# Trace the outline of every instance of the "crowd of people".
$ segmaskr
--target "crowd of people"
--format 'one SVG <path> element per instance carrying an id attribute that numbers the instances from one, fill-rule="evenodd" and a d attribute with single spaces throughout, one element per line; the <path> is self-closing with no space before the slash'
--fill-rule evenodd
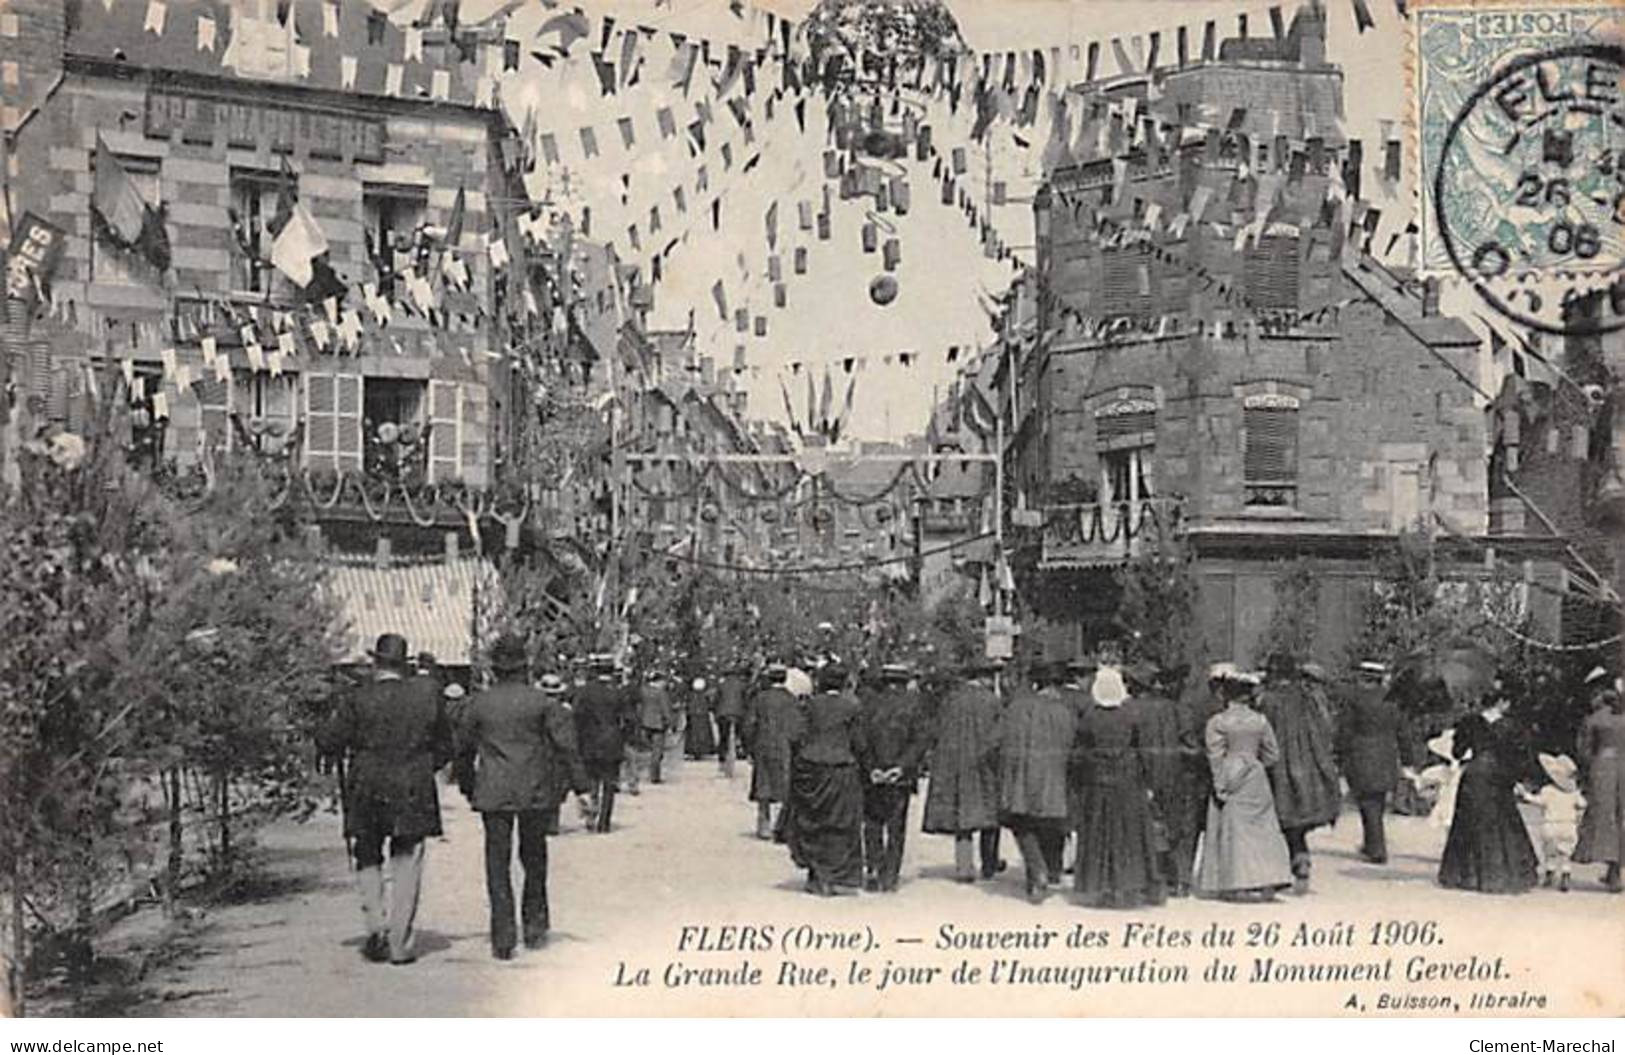
<path id="1" fill-rule="evenodd" d="M 1260 673 L 1215 663 L 1203 683 L 1187 685 L 1184 671 L 1137 665 L 1033 662 L 1019 673 L 992 661 L 970 661 L 945 679 L 928 679 L 904 662 L 852 670 L 831 654 L 784 662 L 730 665 L 711 681 L 658 670 L 624 671 L 614 655 L 588 656 L 578 674 L 532 673 L 523 640 L 505 636 L 490 652 L 493 683 L 470 694 L 414 671 L 404 639 L 387 633 L 374 650 L 375 678 L 341 700 L 319 739 L 324 753 L 345 760 L 344 814 L 368 931 L 363 952 L 376 962 L 410 963 L 424 839 L 441 831 L 436 773 L 446 766 L 483 821 L 492 954 L 503 960 L 548 941 L 547 843 L 572 792 L 588 832 L 612 832 L 616 796 L 663 782 L 667 753 L 679 743 L 690 760 L 714 757 L 726 777 L 747 757 L 758 838 L 784 844 L 812 894 L 898 890 L 912 797 L 925 781 L 923 832 L 953 837 L 956 880 L 995 880 L 1006 868 L 1000 838 L 1008 831 L 1019 849 L 1028 899 L 1040 903 L 1070 876 L 1078 902 L 1099 908 L 1148 906 L 1187 896 L 1262 902 L 1310 890 L 1313 862 L 1307 835 L 1337 821 L 1347 792 L 1359 810 L 1364 860 L 1384 864 L 1389 797 L 1406 786 L 1435 800 L 1434 821 L 1448 830 L 1437 879 L 1445 887 L 1502 893 L 1526 891 L 1541 881 L 1569 890 L 1573 863 L 1601 863 L 1605 888 L 1618 893 L 1625 826 L 1625 705 L 1619 681 L 1599 668 L 1585 683 L 1590 698 L 1573 757 L 1541 753 L 1537 769 L 1510 728 L 1504 692 L 1488 691 L 1477 708 L 1428 743 L 1440 762 L 1420 771 L 1401 765 L 1402 719 L 1387 668 L 1359 663 L 1350 684 L 1335 686 L 1322 667 L 1277 656 Z M 1520 800 L 1540 811 L 1538 852 L 1519 811 Z M 510 876 L 516 844 L 524 879 L 516 907 Z"/>

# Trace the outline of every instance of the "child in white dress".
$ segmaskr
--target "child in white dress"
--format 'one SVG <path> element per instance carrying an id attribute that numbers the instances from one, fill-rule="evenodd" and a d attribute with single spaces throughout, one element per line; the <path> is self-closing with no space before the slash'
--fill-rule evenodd
<path id="1" fill-rule="evenodd" d="M 1578 841 L 1578 826 L 1586 801 L 1576 785 L 1576 764 L 1566 755 L 1554 756 L 1542 753 L 1539 760 L 1550 781 L 1533 794 L 1520 785 L 1518 794 L 1523 801 L 1538 806 L 1542 812 L 1541 835 L 1544 885 L 1551 886 L 1556 872 L 1560 891 L 1568 892 L 1572 857 Z"/>

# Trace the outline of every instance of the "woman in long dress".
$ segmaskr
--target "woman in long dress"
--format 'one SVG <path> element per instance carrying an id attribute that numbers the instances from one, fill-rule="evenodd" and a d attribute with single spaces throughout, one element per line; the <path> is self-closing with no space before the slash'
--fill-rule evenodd
<path id="1" fill-rule="evenodd" d="M 1292 885 L 1289 852 L 1279 824 L 1267 768 L 1279 759 L 1279 746 L 1267 719 L 1250 705 L 1259 680 L 1254 675 L 1232 674 L 1219 684 L 1219 691 L 1227 706 L 1206 723 L 1205 744 L 1214 783 L 1196 877 L 1196 890 L 1203 896 L 1259 901 L 1275 900 L 1275 891 Z"/>
<path id="2" fill-rule="evenodd" d="M 1092 701 L 1080 718 L 1076 744 L 1081 780 L 1078 817 L 1078 846 L 1074 885 L 1083 903 L 1090 906 L 1128 908 L 1162 904 L 1165 894 L 1154 832 L 1144 723 L 1123 705 L 1128 695 L 1118 669 L 1108 666 L 1097 673 L 1091 689 Z"/>
<path id="3" fill-rule="evenodd" d="M 1520 777 L 1519 754 L 1504 718 L 1505 706 L 1499 701 L 1481 714 L 1469 715 L 1456 726 L 1452 750 L 1462 764 L 1456 788 L 1454 813 L 1437 877 L 1441 886 L 1490 893 L 1521 893 L 1535 886 L 1539 877 L 1537 857 L 1517 804 L 1515 789 Z"/>
<path id="4" fill-rule="evenodd" d="M 815 683 L 819 691 L 807 701 L 792 747 L 790 798 L 785 825 L 786 837 L 795 865 L 808 870 L 807 892 L 828 896 L 862 885 L 862 786 L 855 747 L 861 710 L 857 701 L 845 691 L 846 675 L 840 667 L 831 663 L 818 670 Z"/>
<path id="5" fill-rule="evenodd" d="M 687 759 L 694 760 L 708 757 L 716 753 L 716 741 L 712 716 L 712 693 L 704 678 L 695 678 L 685 700 L 684 754 Z"/>
<path id="6" fill-rule="evenodd" d="M 1578 740 L 1577 753 L 1584 767 L 1587 804 L 1580 828 L 1579 843 L 1573 858 L 1577 863 L 1605 863 L 1604 884 L 1616 894 L 1622 890 L 1621 874 L 1622 846 L 1625 842 L 1625 698 L 1615 689 L 1610 689 L 1606 707 L 1594 711 L 1583 724 Z"/>

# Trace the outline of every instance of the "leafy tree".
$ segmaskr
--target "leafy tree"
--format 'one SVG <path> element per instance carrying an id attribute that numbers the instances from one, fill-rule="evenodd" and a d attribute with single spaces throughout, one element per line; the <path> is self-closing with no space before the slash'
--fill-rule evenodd
<path id="1" fill-rule="evenodd" d="M 1141 661 L 1171 667 L 1193 661 L 1196 588 L 1189 548 L 1174 531 L 1161 530 L 1157 538 L 1121 566 L 1116 575 L 1122 592 L 1117 619 L 1124 632 L 1123 659 L 1132 662 Z"/>
<path id="2" fill-rule="evenodd" d="M 1285 656 L 1298 663 L 1312 660 L 1319 621 L 1320 582 L 1313 563 L 1305 558 L 1298 558 L 1275 581 L 1275 607 L 1264 637 L 1264 656 Z"/>

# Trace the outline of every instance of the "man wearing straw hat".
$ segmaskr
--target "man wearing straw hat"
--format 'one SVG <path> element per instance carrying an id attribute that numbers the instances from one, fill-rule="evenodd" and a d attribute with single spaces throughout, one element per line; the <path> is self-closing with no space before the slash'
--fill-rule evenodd
<path id="1" fill-rule="evenodd" d="M 1340 740 L 1340 765 L 1361 817 L 1363 835 L 1360 853 L 1367 862 L 1380 865 L 1387 861 L 1385 818 L 1387 798 L 1398 783 L 1401 771 L 1399 752 L 1400 715 L 1388 689 L 1387 667 L 1380 663 L 1365 660 L 1356 669 L 1359 683 L 1343 716 Z"/>
<path id="2" fill-rule="evenodd" d="M 546 675 L 539 690 L 527 684 L 528 663 L 524 640 L 512 634 L 499 639 L 492 650 L 491 664 L 497 683 L 470 698 L 457 729 L 458 755 L 472 760 L 473 780 L 469 803 L 481 816 L 485 837 L 485 872 L 491 919 L 490 941 L 493 954 L 499 961 L 513 958 L 517 939 L 511 872 L 515 827 L 518 833 L 518 854 L 525 875 L 519 905 L 524 946 L 534 949 L 545 943 L 550 924 L 547 894 L 547 830 L 560 787 L 566 785 L 583 796 L 591 786 L 578 751 L 574 723 L 562 704 L 564 684 L 556 675 Z"/>
<path id="3" fill-rule="evenodd" d="M 413 677 L 406 638 L 388 632 L 379 637 L 371 654 L 376 676 L 341 703 L 317 737 L 323 753 L 348 760 L 349 781 L 345 791 L 344 835 L 351 841 L 367 934 L 362 953 L 370 961 L 402 965 L 414 962 L 414 926 L 421 884 L 425 838 L 442 834 L 435 772 L 452 758 L 450 728 L 440 691 L 430 678 Z M 383 861 L 386 842 L 390 861 L 391 895 L 386 905 Z"/>

